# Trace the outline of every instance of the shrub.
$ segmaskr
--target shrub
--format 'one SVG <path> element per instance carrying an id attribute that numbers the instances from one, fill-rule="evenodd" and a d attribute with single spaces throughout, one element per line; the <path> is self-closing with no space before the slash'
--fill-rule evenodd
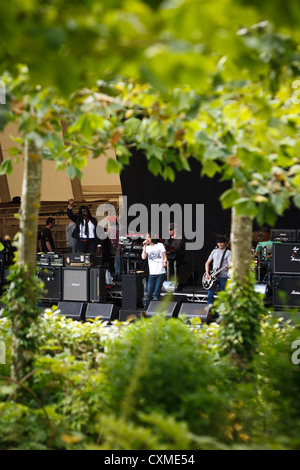
<path id="1" fill-rule="evenodd" d="M 177 320 L 157 316 L 149 320 L 142 320 L 132 325 L 111 344 L 101 367 L 105 381 L 103 391 L 105 402 L 105 411 L 139 422 L 139 413 L 149 413 L 154 412 L 172 415 L 177 420 L 185 420 L 191 432 L 218 436 L 222 435 L 228 399 L 222 365 L 217 363 L 210 349 L 199 342 L 199 335 Z"/>

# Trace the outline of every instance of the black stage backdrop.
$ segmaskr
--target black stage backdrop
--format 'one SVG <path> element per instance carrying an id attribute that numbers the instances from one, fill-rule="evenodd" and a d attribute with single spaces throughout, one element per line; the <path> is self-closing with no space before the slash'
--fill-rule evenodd
<path id="1" fill-rule="evenodd" d="M 176 203 L 181 205 L 192 204 L 194 208 L 198 204 L 204 204 L 204 244 L 202 249 L 196 251 L 188 249 L 185 254 L 185 259 L 180 282 L 184 284 L 195 284 L 204 271 L 204 265 L 211 251 L 215 246 L 215 234 L 230 234 L 231 216 L 231 211 L 222 209 L 219 199 L 222 193 L 230 187 L 230 182 L 221 182 L 218 177 L 210 178 L 201 176 L 201 164 L 194 159 L 189 160 L 191 171 L 184 171 L 176 172 L 175 182 L 165 181 L 160 175 L 156 177 L 147 169 L 147 160 L 142 152 L 136 152 L 131 158 L 130 165 L 125 167 L 120 176 L 123 196 L 127 196 L 128 207 L 137 202 L 146 206 L 150 217 L 151 204 L 161 204 L 165 203 L 171 206 Z M 293 207 L 282 217 L 278 219 L 274 228 L 299 228 L 299 210 Z M 255 223 L 252 230 L 259 230 Z M 149 230 L 151 227 L 151 221 L 149 217 Z"/>

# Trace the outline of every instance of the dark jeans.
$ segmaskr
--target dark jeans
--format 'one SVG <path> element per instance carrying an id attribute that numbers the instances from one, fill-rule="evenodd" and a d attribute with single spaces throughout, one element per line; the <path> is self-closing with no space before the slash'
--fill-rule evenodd
<path id="1" fill-rule="evenodd" d="M 91 238 L 89 239 L 79 239 L 77 240 L 76 247 L 77 253 L 96 253 L 97 251 L 97 242 L 95 238 Z"/>
<path id="2" fill-rule="evenodd" d="M 160 299 L 160 294 L 163 283 L 164 282 L 166 278 L 166 274 L 161 274 L 157 275 L 149 275 L 148 281 L 147 292 L 147 308 L 152 300 L 153 296 L 155 301 L 161 300 Z"/>
<path id="3" fill-rule="evenodd" d="M 219 277 L 212 287 L 212 288 L 208 290 L 207 297 L 207 302 L 208 304 L 212 304 L 214 299 L 214 294 L 217 288 L 218 287 L 219 287 L 219 291 L 225 290 L 227 279 L 227 277 Z"/>

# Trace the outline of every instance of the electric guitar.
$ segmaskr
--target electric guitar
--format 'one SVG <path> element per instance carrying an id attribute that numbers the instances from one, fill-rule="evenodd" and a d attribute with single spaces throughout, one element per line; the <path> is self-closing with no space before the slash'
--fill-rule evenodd
<path id="1" fill-rule="evenodd" d="M 218 275 L 224 268 L 228 267 L 230 263 L 228 263 L 226 264 L 220 268 L 216 268 L 212 271 L 210 273 L 210 277 L 208 278 L 206 277 L 206 273 L 203 274 L 202 281 L 202 285 L 204 289 L 209 290 L 213 286 L 216 281 L 218 277 Z"/>

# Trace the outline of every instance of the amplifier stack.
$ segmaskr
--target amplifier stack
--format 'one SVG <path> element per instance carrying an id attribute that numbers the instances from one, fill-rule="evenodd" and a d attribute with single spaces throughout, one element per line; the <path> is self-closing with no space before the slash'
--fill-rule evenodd
<path id="1" fill-rule="evenodd" d="M 287 306 L 290 307 L 300 307 L 300 230 L 271 230 L 271 240 L 278 243 L 273 243 L 273 307 L 279 307 Z"/>
<path id="2" fill-rule="evenodd" d="M 61 255 L 47 253 L 49 254 L 38 254 L 36 262 L 37 264 L 37 275 L 44 283 L 44 291 L 39 301 L 43 301 L 58 302 L 62 301 L 73 302 L 84 302 L 101 303 L 106 301 L 106 268 L 101 265 L 101 258 L 91 254 L 71 254 Z"/>

